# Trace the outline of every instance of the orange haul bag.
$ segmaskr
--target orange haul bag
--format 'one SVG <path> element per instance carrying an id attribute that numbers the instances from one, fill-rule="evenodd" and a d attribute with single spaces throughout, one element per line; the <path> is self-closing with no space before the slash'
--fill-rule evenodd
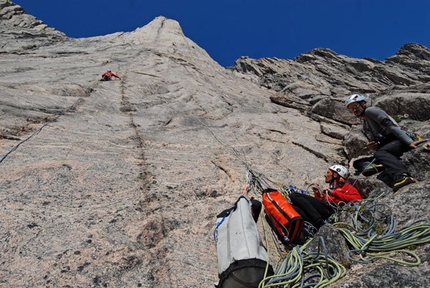
<path id="1" fill-rule="evenodd" d="M 269 187 L 262 192 L 262 200 L 265 213 L 265 218 L 279 239 L 284 245 L 295 242 L 298 238 L 303 229 L 304 221 L 300 214 L 295 210 L 282 193 Z"/>

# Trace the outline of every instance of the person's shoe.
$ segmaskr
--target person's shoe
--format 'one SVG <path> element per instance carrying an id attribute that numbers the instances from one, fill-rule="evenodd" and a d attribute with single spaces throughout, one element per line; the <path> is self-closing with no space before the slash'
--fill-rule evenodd
<path id="1" fill-rule="evenodd" d="M 384 169 L 383 165 L 372 164 L 368 166 L 363 170 L 362 174 L 367 177 L 378 173 L 383 171 Z"/>
<path id="2" fill-rule="evenodd" d="M 413 178 L 407 175 L 402 175 L 401 178 L 400 178 L 394 183 L 393 188 L 393 192 L 395 192 L 399 190 L 401 188 L 412 183 L 416 182 L 417 181 Z"/>

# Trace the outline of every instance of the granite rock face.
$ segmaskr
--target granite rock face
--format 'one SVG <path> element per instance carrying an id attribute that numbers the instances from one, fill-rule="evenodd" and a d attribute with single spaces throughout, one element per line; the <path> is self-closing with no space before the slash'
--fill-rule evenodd
<path id="1" fill-rule="evenodd" d="M 311 50 L 293 60 L 270 58 L 259 59 L 239 58 L 234 67 L 223 68 L 195 43 L 184 35 L 178 22 L 161 16 L 135 31 L 82 39 L 73 39 L 48 26 L 8 0 L 0 0 L 0 194 L 1 203 L 0 244 L 1 249 L 0 286 L 19 287 L 210 287 L 217 282 L 217 258 L 213 235 L 216 214 L 232 205 L 246 185 L 246 171 L 249 167 L 284 183 L 306 188 L 312 182 L 323 184 L 323 175 L 328 166 L 337 163 L 348 165 L 351 159 L 369 154 L 364 148 L 365 140 L 359 132 L 359 122 L 345 111 L 343 100 L 348 93 L 357 92 L 366 93 L 374 103 L 397 117 L 405 128 L 430 139 L 429 49 L 419 44 L 406 44 L 393 56 L 383 61 L 350 58 L 326 49 Z M 381 200 L 392 208 L 400 227 L 418 220 L 429 220 L 429 154 L 421 147 L 406 154 L 404 160 L 419 182 Z M 340 285 L 355 287 L 393 286 L 407 278 L 389 277 L 395 270 L 390 262 L 381 261 L 374 265 L 352 268 Z M 416 287 L 428 282 L 428 243 L 417 249 L 424 263 L 417 267 L 401 267 L 404 274 L 414 278 L 409 284 Z M 359 179 L 371 192 L 388 188 L 373 177 Z M 120 76 L 122 80 L 98 81 L 108 68 Z M 387 272 L 384 280 L 374 276 L 381 269 Z"/>

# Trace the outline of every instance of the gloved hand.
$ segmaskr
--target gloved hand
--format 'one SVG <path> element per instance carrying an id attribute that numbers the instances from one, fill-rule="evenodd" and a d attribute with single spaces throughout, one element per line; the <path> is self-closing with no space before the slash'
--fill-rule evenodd
<path id="1" fill-rule="evenodd" d="M 321 196 L 321 190 L 319 184 L 315 183 L 311 188 L 313 190 L 315 197 L 316 197 L 320 198 Z"/>

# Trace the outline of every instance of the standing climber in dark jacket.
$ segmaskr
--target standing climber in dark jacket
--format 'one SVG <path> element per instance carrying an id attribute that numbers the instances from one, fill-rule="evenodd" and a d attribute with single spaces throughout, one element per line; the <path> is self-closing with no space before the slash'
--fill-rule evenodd
<path id="1" fill-rule="evenodd" d="M 366 107 L 367 100 L 366 97 L 360 94 L 354 94 L 347 97 L 345 104 L 348 109 L 357 117 L 363 119 L 363 131 L 369 140 L 368 145 L 369 149 L 374 150 L 375 164 L 382 164 L 385 170 L 383 173 L 390 178 L 392 184 L 393 192 L 395 192 L 401 188 L 416 181 L 410 174 L 400 159 L 404 152 L 417 148 L 417 143 L 410 138 L 406 132 L 402 130 L 396 121 L 383 110 L 377 107 Z"/>

